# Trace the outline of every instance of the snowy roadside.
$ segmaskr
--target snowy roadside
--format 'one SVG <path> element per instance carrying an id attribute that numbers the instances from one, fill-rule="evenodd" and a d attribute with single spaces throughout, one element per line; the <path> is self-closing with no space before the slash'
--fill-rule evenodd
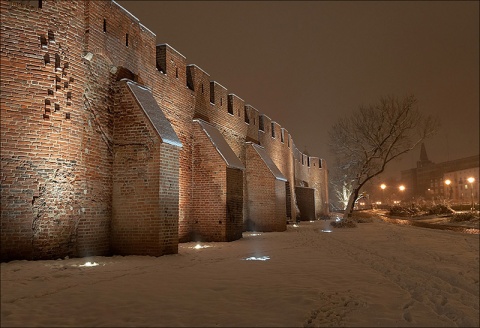
<path id="1" fill-rule="evenodd" d="M 371 213 L 376 214 L 378 218 L 386 222 L 395 224 L 406 225 L 410 225 L 420 227 L 453 231 L 472 234 L 480 234 L 480 221 L 477 213 L 477 218 L 467 221 L 452 222 L 451 219 L 452 215 L 429 215 L 409 217 L 404 217 L 388 215 L 385 211 L 371 211 Z"/>
<path id="2" fill-rule="evenodd" d="M 180 244 L 179 254 L 156 258 L 143 256 L 78 258 L 53 261 L 15 261 L 1 264 L 1 326 L 33 326 L 122 327 L 131 326 L 172 327 L 176 326 L 201 327 L 314 327 L 329 326 L 411 327 L 422 326 L 479 326 L 479 235 L 390 224 L 377 220 L 351 229 L 332 229 L 327 221 L 302 222 L 296 227 L 289 225 L 285 233 L 244 233 L 244 239 L 228 243 L 204 243 L 205 248 L 196 248 L 194 243 Z M 98 266 L 83 266 L 88 261 Z"/>

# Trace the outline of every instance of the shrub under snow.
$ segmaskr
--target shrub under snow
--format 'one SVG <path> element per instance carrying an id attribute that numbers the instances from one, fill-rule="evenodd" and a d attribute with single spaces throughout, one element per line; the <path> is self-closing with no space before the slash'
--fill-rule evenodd
<path id="1" fill-rule="evenodd" d="M 478 220 L 479 219 L 479 215 L 477 213 L 473 212 L 463 212 L 461 213 L 457 213 L 453 215 L 450 219 L 450 222 L 458 222 L 471 221 L 476 219 Z"/>
<path id="2" fill-rule="evenodd" d="M 441 204 L 438 204 L 431 207 L 427 210 L 427 213 L 430 215 L 449 214 L 453 214 L 454 212 L 449 206 Z"/>

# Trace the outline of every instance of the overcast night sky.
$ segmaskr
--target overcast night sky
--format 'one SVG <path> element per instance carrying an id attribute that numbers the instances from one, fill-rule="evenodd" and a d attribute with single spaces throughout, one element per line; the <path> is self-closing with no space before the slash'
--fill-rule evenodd
<path id="1" fill-rule="evenodd" d="M 441 162 L 479 154 L 479 1 L 473 1 L 356 2 L 292 1 L 116 1 L 139 19 L 141 23 L 156 34 L 158 44 L 167 43 L 185 56 L 188 64 L 195 64 L 210 74 L 211 79 L 218 82 L 288 130 L 292 135 L 296 146 L 302 151 L 306 148 L 311 155 L 324 158 L 331 167 L 334 160 L 328 149 L 328 131 L 341 116 L 348 115 L 361 105 L 375 102 L 383 95 L 405 96 L 412 93 L 418 98 L 420 109 L 427 114 L 438 114 L 442 125 L 438 134 L 425 142 L 430 161 Z M 400 170 L 415 167 L 421 150 L 417 149 L 396 162 L 389 171 L 395 174 Z"/>

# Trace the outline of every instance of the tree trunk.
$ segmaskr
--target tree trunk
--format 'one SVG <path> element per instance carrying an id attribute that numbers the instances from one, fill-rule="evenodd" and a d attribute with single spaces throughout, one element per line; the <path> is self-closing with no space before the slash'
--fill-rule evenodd
<path id="1" fill-rule="evenodd" d="M 351 194 L 350 195 L 347 205 L 344 212 L 344 218 L 351 217 L 353 212 L 355 201 L 357 200 L 359 193 L 359 189 L 361 188 L 354 188 Z"/>

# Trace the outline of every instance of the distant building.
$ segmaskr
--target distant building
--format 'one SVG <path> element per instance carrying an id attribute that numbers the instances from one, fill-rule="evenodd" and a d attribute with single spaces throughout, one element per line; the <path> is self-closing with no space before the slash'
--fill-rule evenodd
<path id="1" fill-rule="evenodd" d="M 444 183 L 443 185 L 445 198 L 455 203 L 468 203 L 473 199 L 478 204 L 479 197 L 478 193 L 479 193 L 478 183 L 479 177 L 478 156 L 477 158 L 477 167 L 472 168 L 468 169 L 446 172 L 444 176 L 444 182 L 449 180 L 449 184 Z M 468 179 L 473 177 L 475 179 L 473 183 L 469 183 Z M 472 196 L 472 190 L 473 192 L 473 197 Z"/>
<path id="2" fill-rule="evenodd" d="M 454 203 L 468 203 L 473 199 L 477 204 L 478 200 L 479 159 L 479 155 L 476 155 L 455 160 L 438 163 L 434 163 L 429 160 L 424 144 L 421 147 L 420 157 L 416 168 L 409 169 L 401 172 L 401 181 L 406 187 L 406 199 L 449 200 Z M 470 178 L 475 178 L 471 184 L 468 180 Z"/>

